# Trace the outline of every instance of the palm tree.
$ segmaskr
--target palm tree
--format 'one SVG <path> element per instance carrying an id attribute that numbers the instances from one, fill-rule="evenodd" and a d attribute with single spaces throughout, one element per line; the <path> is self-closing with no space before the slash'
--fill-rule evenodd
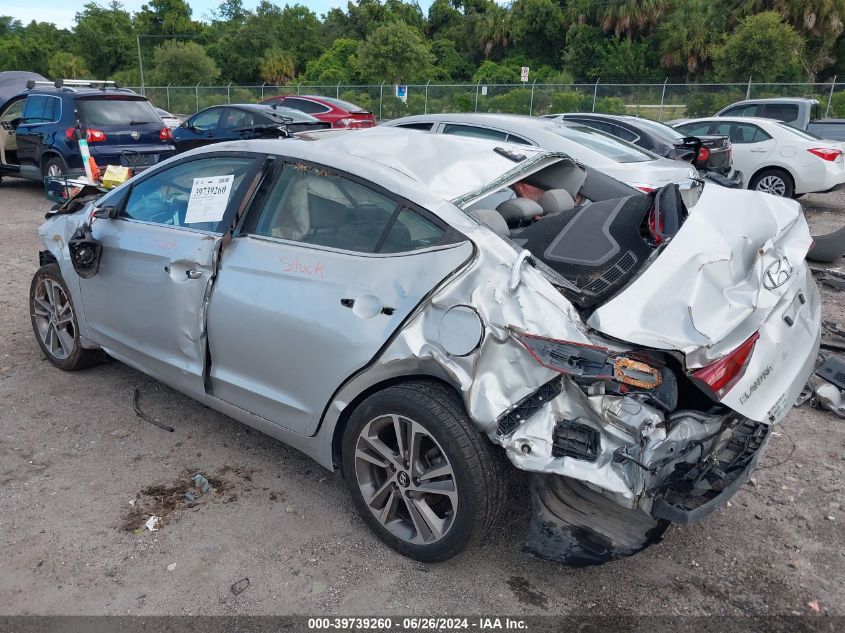
<path id="1" fill-rule="evenodd" d="M 667 67 L 686 65 L 689 75 L 698 72 L 709 60 L 714 47 L 719 44 L 719 36 L 722 30 L 723 20 L 715 10 L 711 0 L 685 0 L 674 4 L 660 24 L 657 31 L 662 64 Z"/>
<path id="2" fill-rule="evenodd" d="M 262 78 L 268 83 L 274 85 L 283 85 L 292 80 L 295 74 L 295 59 L 292 53 L 277 48 L 273 48 L 266 51 L 260 63 L 259 68 Z"/>
<path id="3" fill-rule="evenodd" d="M 491 2 L 481 17 L 481 21 L 479 25 L 479 35 L 480 43 L 484 51 L 485 58 L 489 58 L 491 54 L 496 47 L 506 48 L 511 40 L 510 12 L 505 8 Z"/>
<path id="4" fill-rule="evenodd" d="M 618 38 L 624 33 L 630 42 L 635 32 L 642 32 L 658 22 L 669 4 L 669 0 L 615 0 L 599 8 L 597 18 L 605 32 L 613 31 Z"/>

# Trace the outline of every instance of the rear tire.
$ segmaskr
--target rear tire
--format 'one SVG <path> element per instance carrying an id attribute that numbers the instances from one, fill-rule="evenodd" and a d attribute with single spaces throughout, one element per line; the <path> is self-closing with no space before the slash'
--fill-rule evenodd
<path id="1" fill-rule="evenodd" d="M 76 370 L 102 363 L 105 357 L 102 351 L 83 348 L 80 343 L 77 317 L 69 291 L 61 275 L 58 264 L 52 263 L 40 268 L 32 279 L 30 293 L 30 310 L 32 327 L 37 341 L 47 359 L 58 368 L 68 371 Z"/>
<path id="2" fill-rule="evenodd" d="M 792 198 L 794 191 L 794 184 L 790 175 L 783 170 L 775 168 L 765 169 L 755 174 L 749 184 L 749 189 L 760 191 L 781 197 Z"/>
<path id="3" fill-rule="evenodd" d="M 66 174 L 68 170 L 67 165 L 61 157 L 57 156 L 50 156 L 42 165 L 42 175 L 45 176 L 57 177 Z"/>
<path id="4" fill-rule="evenodd" d="M 368 397 L 353 412 L 344 431 L 342 442 L 342 470 L 355 505 L 364 520 L 382 541 L 405 556 L 427 562 L 448 560 L 484 536 L 499 515 L 507 489 L 501 456 L 495 453 L 498 449 L 476 429 L 464 410 L 462 401 L 452 389 L 433 381 L 420 381 L 391 386 Z"/>

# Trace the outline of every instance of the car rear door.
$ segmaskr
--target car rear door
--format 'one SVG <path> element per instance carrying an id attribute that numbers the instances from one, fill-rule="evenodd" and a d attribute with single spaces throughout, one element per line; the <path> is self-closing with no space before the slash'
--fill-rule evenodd
<path id="1" fill-rule="evenodd" d="M 749 123 L 737 122 L 718 122 L 713 129 L 713 134 L 727 135 L 732 143 L 732 156 L 734 168 L 742 172 L 746 186 L 754 173 L 764 166 L 766 160 L 778 143 L 757 125 Z"/>
<path id="2" fill-rule="evenodd" d="M 241 231 L 224 249 L 208 310 L 208 332 L 211 363 L 210 384 L 213 395 L 302 435 L 312 435 L 335 391 L 353 374 L 368 364 L 415 309 L 442 281 L 471 257 L 474 247 L 465 238 L 433 216 L 375 186 L 316 165 L 294 162 L 277 167 L 278 172 L 264 183 Z"/>
<path id="3" fill-rule="evenodd" d="M 202 392 L 205 357 L 205 301 L 211 288 L 219 245 L 259 167 L 260 158 L 253 154 L 235 153 L 201 154 L 138 178 L 126 193 L 116 192 L 122 199 L 106 198 L 105 204 L 117 205 L 119 214 L 115 219 L 93 219 L 91 232 L 102 248 L 99 270 L 92 278 L 78 280 L 90 336 L 113 356 L 180 389 L 193 392 Z"/>

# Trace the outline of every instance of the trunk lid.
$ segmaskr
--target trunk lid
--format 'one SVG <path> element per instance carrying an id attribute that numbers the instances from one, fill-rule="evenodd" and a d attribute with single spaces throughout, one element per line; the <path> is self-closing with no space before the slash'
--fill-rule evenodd
<path id="1" fill-rule="evenodd" d="M 797 202 L 752 191 L 739 191 L 708 185 L 677 235 L 653 258 L 650 264 L 616 296 L 595 310 L 586 323 L 607 335 L 641 346 L 683 352 L 688 370 L 703 367 L 731 352 L 756 333 L 760 334 L 742 378 L 721 401 L 753 420 L 774 422 L 782 417 L 812 371 L 820 334 L 820 303 L 817 289 L 803 261 L 813 240 Z"/>

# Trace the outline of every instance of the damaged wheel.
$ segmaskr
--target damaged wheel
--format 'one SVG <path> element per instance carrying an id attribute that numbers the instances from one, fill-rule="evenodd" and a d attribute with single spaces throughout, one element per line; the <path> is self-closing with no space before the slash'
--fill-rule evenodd
<path id="1" fill-rule="evenodd" d="M 576 480 L 554 475 L 532 474 L 530 483 L 533 511 L 532 520 L 525 540 L 525 550 L 535 556 L 577 567 L 595 565 L 632 555 L 659 541 L 670 524 L 667 520 L 654 520 L 641 510 L 625 508 Z"/>
<path id="2" fill-rule="evenodd" d="M 498 515 L 506 489 L 501 462 L 494 446 L 477 431 L 464 411 L 462 402 L 451 389 L 434 382 L 414 382 L 389 387 L 369 397 L 355 409 L 344 432 L 342 450 L 343 473 L 356 506 L 365 521 L 382 541 L 406 556 L 422 561 L 442 561 L 454 556 L 485 534 Z"/>
<path id="3" fill-rule="evenodd" d="M 33 330 L 40 347 L 49 361 L 55 366 L 67 371 L 85 368 L 103 361 L 102 351 L 82 348 L 79 339 L 77 320 L 70 294 L 60 272 L 58 264 L 53 263 L 41 267 L 33 278 L 30 291 L 30 311 Z"/>

